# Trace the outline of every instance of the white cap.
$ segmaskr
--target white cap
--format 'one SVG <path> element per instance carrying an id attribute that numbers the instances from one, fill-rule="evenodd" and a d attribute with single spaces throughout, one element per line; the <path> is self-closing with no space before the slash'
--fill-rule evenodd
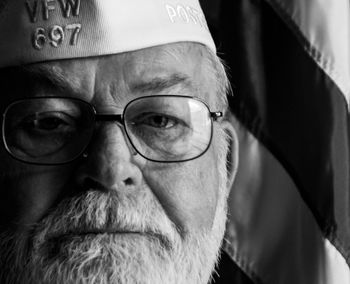
<path id="1" fill-rule="evenodd" d="M 130 51 L 170 43 L 186 41 L 203 43 L 216 53 L 215 45 L 208 29 L 206 21 L 198 0 L 5 0 L 0 5 L 0 67 L 60 59 L 96 56 Z"/>

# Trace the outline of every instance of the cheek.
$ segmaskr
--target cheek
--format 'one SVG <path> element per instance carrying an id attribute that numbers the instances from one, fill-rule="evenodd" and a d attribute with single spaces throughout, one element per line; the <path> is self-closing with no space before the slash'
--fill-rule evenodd
<path id="1" fill-rule="evenodd" d="M 217 169 L 211 155 L 205 155 L 200 158 L 193 161 L 181 163 L 176 165 L 170 164 L 147 166 L 144 172 L 144 176 L 147 183 L 156 197 L 159 201 L 168 217 L 184 232 L 198 230 L 203 231 L 207 231 L 211 229 L 213 224 L 218 197 L 218 190 L 219 186 Z"/>
<path id="2" fill-rule="evenodd" d="M 65 175 L 68 179 L 68 171 L 63 171 L 55 167 L 43 167 L 31 165 L 27 165 L 8 159 L 1 167 L 1 178 L 0 183 L 1 187 L 0 192 L 1 196 L 0 201 L 0 228 L 7 228 L 11 227 L 17 230 L 21 230 L 40 220 L 47 212 L 57 200 L 66 182 Z"/>

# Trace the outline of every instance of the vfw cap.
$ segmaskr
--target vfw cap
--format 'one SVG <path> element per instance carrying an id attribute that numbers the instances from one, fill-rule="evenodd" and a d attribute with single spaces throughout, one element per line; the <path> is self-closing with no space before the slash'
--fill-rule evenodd
<path id="1" fill-rule="evenodd" d="M 202 43 L 215 52 L 215 45 L 208 29 L 206 21 L 198 0 L 0 0 L 0 67 L 11 66 L 51 60 L 95 56 L 125 52 L 168 43 L 187 41 Z"/>

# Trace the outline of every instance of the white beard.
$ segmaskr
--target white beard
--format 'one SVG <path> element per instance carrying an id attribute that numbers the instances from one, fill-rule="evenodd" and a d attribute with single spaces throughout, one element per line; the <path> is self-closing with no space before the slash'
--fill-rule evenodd
<path id="1" fill-rule="evenodd" d="M 222 161 L 220 172 L 220 192 L 212 231 L 193 231 L 184 233 L 179 231 L 166 215 L 158 202 L 145 190 L 141 190 L 136 201 L 134 197 L 121 197 L 114 193 L 105 193 L 94 190 L 86 192 L 81 196 L 65 200 L 61 203 L 44 219 L 36 226 L 32 236 L 21 236 L 8 233 L 0 237 L 0 267 L 4 268 L 0 274 L 0 283 L 63 283 L 67 284 L 72 283 L 96 284 L 103 283 L 123 283 L 182 284 L 180 283 L 203 284 L 208 283 L 218 258 L 219 251 L 225 228 L 226 214 L 226 180 L 225 163 Z M 115 234 L 115 228 L 120 231 L 139 232 L 134 234 Z M 91 234 L 78 234 L 91 230 Z M 110 233 L 97 233 L 106 230 Z M 226 157 L 221 157 L 220 161 Z"/>

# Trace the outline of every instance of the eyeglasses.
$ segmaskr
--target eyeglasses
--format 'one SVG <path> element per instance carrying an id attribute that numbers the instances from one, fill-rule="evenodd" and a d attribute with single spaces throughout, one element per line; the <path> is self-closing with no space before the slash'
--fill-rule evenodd
<path id="1" fill-rule="evenodd" d="M 131 101 L 126 105 L 122 114 L 98 114 L 92 105 L 80 99 L 61 97 L 39 97 L 15 101 L 8 106 L 3 113 L 2 132 L 3 141 L 6 149 L 14 158 L 27 163 L 45 165 L 54 165 L 67 163 L 76 159 L 85 151 L 89 144 L 94 131 L 96 122 L 116 122 L 122 125 L 127 137 L 137 153 L 148 160 L 158 162 L 182 162 L 194 159 L 204 154 L 209 147 L 212 139 L 213 121 L 222 116 L 222 112 L 210 112 L 209 107 L 201 100 L 191 97 L 168 95 L 157 95 L 153 96 L 140 97 Z"/>

